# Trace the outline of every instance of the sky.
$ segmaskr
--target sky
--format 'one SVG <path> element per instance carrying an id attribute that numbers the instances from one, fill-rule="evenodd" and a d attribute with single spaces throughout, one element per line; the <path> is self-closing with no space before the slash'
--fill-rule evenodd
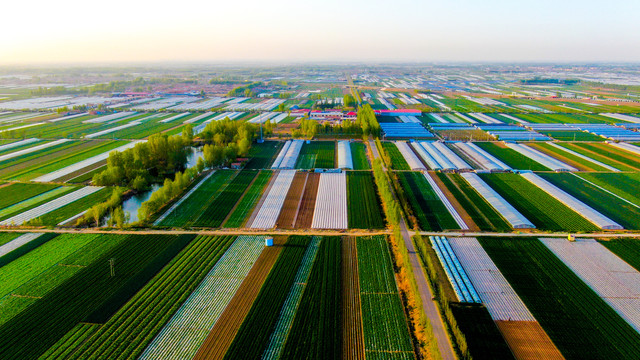
<path id="1" fill-rule="evenodd" d="M 525 1 L 519 0 L 325 0 L 321 1 L 267 0 L 149 1 L 25 0 L 3 3 L 0 24 L 0 64 L 180 62 L 254 62 L 361 61 L 390 62 L 479 62 L 483 61 L 516 62 L 640 62 L 640 1 L 552 0 Z"/>

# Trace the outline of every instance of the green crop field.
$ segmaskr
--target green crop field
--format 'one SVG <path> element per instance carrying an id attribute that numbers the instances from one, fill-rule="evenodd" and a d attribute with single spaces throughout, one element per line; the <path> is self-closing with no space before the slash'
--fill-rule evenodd
<path id="1" fill-rule="evenodd" d="M 624 238 L 620 239 L 614 239 L 607 241 L 600 241 L 600 243 L 630 265 L 639 271 L 640 271 L 640 239 Z"/>
<path id="2" fill-rule="evenodd" d="M 509 166 L 514 169 L 522 170 L 545 171 L 551 171 L 548 168 L 523 155 L 512 149 L 489 142 L 477 142 L 476 145 L 499 159 Z"/>
<path id="3" fill-rule="evenodd" d="M 584 203 L 621 225 L 626 229 L 640 229 L 640 224 L 638 221 L 640 218 L 640 207 L 631 204 L 597 187 L 586 182 L 574 175 L 565 173 L 543 173 L 539 175 Z"/>
<path id="4" fill-rule="evenodd" d="M 640 181 L 640 173 L 580 173 L 578 176 L 620 196 L 630 201 L 639 206 L 640 206 L 640 194 L 637 190 L 637 186 Z"/>
<path id="5" fill-rule="evenodd" d="M 259 171 L 251 170 L 242 170 L 217 197 L 204 208 L 199 214 L 197 218 L 193 223 L 193 226 L 202 227 L 220 227 L 223 222 L 257 175 Z"/>
<path id="6" fill-rule="evenodd" d="M 238 228 L 242 226 L 255 207 L 263 193 L 273 174 L 273 172 L 268 170 L 262 170 L 257 176 L 255 180 L 238 203 L 234 211 L 233 211 L 224 225 L 227 228 Z"/>
<path id="7" fill-rule="evenodd" d="M 640 161 L 637 156 L 609 145 L 602 143 L 561 143 L 560 145 L 575 151 L 623 171 L 640 171 Z"/>
<path id="8" fill-rule="evenodd" d="M 479 194 L 458 174 L 452 174 L 448 175 L 443 173 L 436 173 L 456 199 L 469 215 L 477 226 L 484 231 L 511 231 L 511 227 L 491 205 L 487 203 L 485 199 Z"/>
<path id="9" fill-rule="evenodd" d="M 4 245 L 5 244 L 22 235 L 21 233 L 10 232 L 8 233 L 0 233 L 0 246 Z"/>
<path id="10" fill-rule="evenodd" d="M 410 168 L 403 156 L 395 144 L 391 142 L 382 142 L 382 146 L 384 150 L 388 155 L 391 161 L 391 168 L 394 170 L 410 170 Z"/>
<path id="11" fill-rule="evenodd" d="M 390 359 L 414 359 L 413 348 L 403 308 L 396 285 L 393 270 L 393 266 L 385 236 L 357 237 L 358 268 L 359 276 L 365 350 L 367 357 L 375 357 L 382 352 L 387 352 Z"/>
<path id="12" fill-rule="evenodd" d="M 243 322 L 229 349 L 225 355 L 224 359 L 255 359 L 260 357 L 264 351 L 280 314 L 281 309 L 292 285 L 310 239 L 306 236 L 291 236 L 288 240 L 263 285 L 249 312 Z"/>
<path id="13" fill-rule="evenodd" d="M 36 276 L 59 262 L 91 241 L 93 236 L 79 236 L 67 235 L 51 239 L 44 244 L 4 266 L 0 267 L 0 298 L 3 298 Z"/>
<path id="14" fill-rule="evenodd" d="M 57 185 L 45 184 L 16 183 L 15 183 L 13 183 L 1 188 L 0 189 L 0 209 L 2 209 L 33 197 L 44 193 L 57 187 Z"/>
<path id="15" fill-rule="evenodd" d="M 70 203 L 60 208 L 50 212 L 36 219 L 32 220 L 33 223 L 37 224 L 54 226 L 75 216 L 86 211 L 93 206 L 99 203 L 102 203 L 108 200 L 111 195 L 113 190 L 110 188 L 104 188 L 94 193 Z"/>
<path id="16" fill-rule="evenodd" d="M 180 253 L 121 308 L 101 326 L 87 329 L 81 323 L 70 331 L 44 354 L 43 359 L 55 359 L 64 357 L 79 358 L 98 358 L 121 359 L 137 358 L 189 296 L 223 255 L 235 238 L 231 236 L 218 236 L 214 237 L 200 236 L 187 245 Z"/>
<path id="17" fill-rule="evenodd" d="M 58 187 L 41 194 L 25 200 L 0 210 L 0 220 L 6 219 L 23 212 L 48 202 L 78 189 L 78 187 L 65 186 L 63 187 Z"/>
<path id="18" fill-rule="evenodd" d="M 187 227 L 197 220 L 194 214 L 198 216 L 203 212 L 228 185 L 235 176 L 237 172 L 232 170 L 217 170 L 213 175 L 175 209 L 158 225 L 163 226 L 174 226 Z"/>
<path id="19" fill-rule="evenodd" d="M 539 131 L 540 133 L 548 136 L 554 139 L 562 141 L 605 141 L 605 139 L 599 136 L 590 133 L 579 131 Z"/>
<path id="20" fill-rule="evenodd" d="M 43 162 L 36 166 L 32 166 L 22 171 L 17 171 L 9 178 L 16 180 L 29 180 L 39 176 L 47 174 L 77 163 L 81 161 L 106 152 L 126 144 L 126 141 L 98 141 L 95 140 L 86 142 L 85 143 L 86 148 L 80 151 L 74 152 L 54 159 L 48 162 Z"/>
<path id="21" fill-rule="evenodd" d="M 348 214 L 348 220 L 349 228 L 370 229 L 379 229 L 385 227 L 383 213 L 375 186 L 372 174 L 369 172 L 347 172 L 347 192 Z"/>
<path id="22" fill-rule="evenodd" d="M 335 168 L 335 151 L 336 143 L 332 141 L 313 141 L 308 144 L 304 143 L 300 152 L 296 167 L 301 169 L 322 168 Z"/>
<path id="23" fill-rule="evenodd" d="M 458 225 L 437 195 L 433 190 L 422 173 L 410 172 L 398 172 L 397 175 L 400 180 L 407 198 L 411 206 L 412 211 L 418 222 L 421 229 L 427 231 L 431 230 L 436 231 L 440 231 L 446 229 L 460 229 Z"/>
<path id="24" fill-rule="evenodd" d="M 483 247 L 522 300 L 564 356 L 568 359 L 636 359 L 640 356 L 640 335 L 560 260 L 538 240 L 510 238 L 479 238 Z"/>
<path id="25" fill-rule="evenodd" d="M 372 169 L 368 159 L 367 153 L 367 149 L 365 144 L 360 142 L 351 142 L 350 145 L 354 170 L 367 170 Z"/>
<path id="26" fill-rule="evenodd" d="M 546 143 L 537 143 L 529 145 L 533 148 L 547 154 L 579 169 L 586 171 L 609 171 L 608 169 L 602 166 L 586 160 L 573 154 L 571 154 Z"/>
<path id="27" fill-rule="evenodd" d="M 282 147 L 284 143 L 282 142 L 270 141 L 266 141 L 261 144 L 253 144 L 249 152 L 248 156 L 250 159 L 244 168 L 248 169 L 264 169 L 269 168 L 274 158 L 279 151 Z"/>
<path id="28" fill-rule="evenodd" d="M 598 228 L 587 220 L 521 176 L 516 174 L 480 174 L 480 177 L 523 215 L 533 223 L 538 229 L 556 231 L 596 231 Z"/>
<path id="29" fill-rule="evenodd" d="M 91 323 L 103 323 L 107 320 L 191 241 L 195 235 L 174 236 L 170 235 L 153 235 L 147 236 L 119 235 L 127 238 L 117 246 L 103 254 L 87 266 L 82 268 L 71 277 L 39 299 L 34 305 L 27 308 L 15 316 L 8 322 L 0 326 L 0 356 L 4 358 L 36 358 L 42 355 L 80 322 Z M 115 268 L 116 276 L 110 276 L 109 259 L 116 259 Z"/>
<path id="30" fill-rule="evenodd" d="M 310 274 L 282 353 L 279 359 L 299 359 L 303 358 L 316 359 L 326 358 L 337 359 L 342 358 L 342 335 L 339 329 L 341 328 L 342 302 L 341 251 L 341 237 L 324 237 L 321 242 Z M 314 339 L 313 343 L 307 339 Z"/>

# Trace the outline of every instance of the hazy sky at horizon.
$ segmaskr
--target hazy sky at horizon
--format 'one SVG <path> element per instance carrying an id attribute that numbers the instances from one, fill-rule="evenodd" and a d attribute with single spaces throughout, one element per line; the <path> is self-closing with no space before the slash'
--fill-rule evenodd
<path id="1" fill-rule="evenodd" d="M 115 0 L 104 2 L 69 0 L 48 1 L 36 0 L 3 4 L 3 18 L 0 22 L 0 64 L 30 63 L 192 61 L 484 61 L 640 61 L 640 1 L 550 0 L 531 1 L 483 0 L 398 0 L 394 1 L 364 0 L 311 2 L 302 0 L 240 1 L 161 1 L 151 2 Z"/>

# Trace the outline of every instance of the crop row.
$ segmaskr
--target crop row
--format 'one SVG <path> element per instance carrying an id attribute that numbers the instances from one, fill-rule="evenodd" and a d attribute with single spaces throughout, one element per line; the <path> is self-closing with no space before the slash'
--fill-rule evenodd
<path id="1" fill-rule="evenodd" d="M 516 151 L 505 146 L 490 142 L 477 142 L 476 145 L 502 161 L 510 167 L 514 169 L 540 171 L 549 171 L 550 169 L 524 155 L 523 155 Z"/>
<path id="2" fill-rule="evenodd" d="M 580 157 L 562 150 L 547 143 L 538 143 L 529 145 L 531 147 L 557 159 L 569 165 L 577 168 L 584 171 L 609 171 L 609 169 L 599 165 Z"/>
<path id="3" fill-rule="evenodd" d="M 511 226 L 500 215 L 494 208 L 459 175 L 455 174 L 448 175 L 443 173 L 437 173 L 439 178 L 469 215 L 477 226 L 484 231 L 511 231 Z"/>
<path id="4" fill-rule="evenodd" d="M 78 271 L 79 267 L 60 266 L 59 263 L 66 263 L 68 258 L 79 252 L 89 254 L 94 252 L 97 235 L 76 236 L 63 234 L 56 238 L 56 234 L 44 234 L 27 244 L 6 255 L 3 259 L 10 260 L 0 273 L 0 277 L 10 276 L 12 281 L 6 281 L 8 288 L 4 288 L 0 302 L 0 325 L 8 321 L 35 302 L 39 298 L 65 281 Z M 11 276 L 11 272 L 20 272 L 20 274 Z M 83 262 L 77 265 L 85 265 Z"/>
<path id="5" fill-rule="evenodd" d="M 421 173 L 409 172 L 399 172 L 397 174 L 406 193 L 413 212 L 422 230 L 427 230 L 440 231 L 444 229 L 460 229 L 455 220 Z"/>
<path id="6" fill-rule="evenodd" d="M 411 170 L 405 159 L 395 144 L 391 142 L 382 142 L 382 146 L 384 150 L 388 155 L 391 161 L 390 167 L 394 170 Z"/>
<path id="7" fill-rule="evenodd" d="M 341 307 L 342 303 L 341 278 L 341 242 L 339 237 L 325 237 L 320 244 L 318 253 L 305 288 L 282 354 L 281 359 L 320 358 L 342 359 Z"/>
<path id="8" fill-rule="evenodd" d="M 301 263 L 311 237 L 305 236 L 291 236 L 288 240 L 263 285 L 249 312 L 245 318 L 226 354 L 224 359 L 256 359 L 262 355 L 267 345 L 276 323 L 283 305 L 292 286 L 299 267 Z"/>
<path id="9" fill-rule="evenodd" d="M 481 178 L 498 193 L 502 196 L 524 216 L 535 224 L 537 228 L 545 230 L 560 231 L 594 231 L 598 229 L 596 226 L 536 186 L 519 175 L 515 174 L 480 174 Z"/>
<path id="10" fill-rule="evenodd" d="M 640 170 L 640 160 L 636 160 L 637 157 L 628 152 L 616 148 L 610 145 L 599 143 L 562 143 L 561 145 L 567 148 L 607 164 L 624 171 L 636 171 Z"/>
<path id="11" fill-rule="evenodd" d="M 47 225 L 54 226 L 89 209 L 96 204 L 105 202 L 112 194 L 112 188 L 103 188 L 103 189 L 68 204 L 58 209 L 43 215 L 36 219 L 32 220 L 33 221 L 40 225 Z"/>
<path id="12" fill-rule="evenodd" d="M 308 246 L 291 288 L 280 312 L 279 318 L 271 335 L 268 344 L 262 357 L 263 360 L 279 359 L 283 350 L 299 307 L 311 273 L 313 265 L 320 248 L 321 237 L 314 236 Z"/>
<path id="13" fill-rule="evenodd" d="M 273 159 L 276 154 L 280 149 L 283 143 L 279 141 L 266 141 L 261 144 L 253 144 L 250 150 L 248 155 L 251 159 L 247 163 L 245 167 L 247 169 L 265 169 L 269 168 Z"/>
<path id="14" fill-rule="evenodd" d="M 121 359 L 138 357 L 173 315 L 182 305 L 226 251 L 234 238 L 230 236 L 210 237 L 203 236 L 194 240 L 102 326 L 97 330 L 83 336 L 80 344 L 71 338 L 67 340 L 63 339 L 49 350 L 44 358 L 108 358 Z"/>
<path id="15" fill-rule="evenodd" d="M 79 187 L 73 186 L 61 186 L 53 189 L 17 203 L 0 210 L 0 220 L 3 220 L 46 203 L 57 198 L 76 190 Z"/>
<path id="16" fill-rule="evenodd" d="M 315 168 L 335 168 L 335 150 L 336 144 L 332 141 L 313 141 L 308 144 L 306 143 L 303 145 L 298 158 L 296 168 L 306 169 Z"/>
<path id="17" fill-rule="evenodd" d="M 238 228 L 242 226 L 246 219 L 253 210 L 263 193 L 264 189 L 269 182 L 273 173 L 272 171 L 266 170 L 262 170 L 257 177 L 251 186 L 247 191 L 234 210 L 227 221 L 224 226 L 228 228 Z"/>
<path id="18" fill-rule="evenodd" d="M 81 161 L 117 148 L 126 144 L 124 141 L 102 141 L 98 142 L 94 141 L 88 141 L 92 146 L 83 151 L 75 152 L 66 156 L 60 157 L 48 162 L 44 162 L 38 166 L 31 167 L 28 171 L 19 172 L 15 174 L 12 174 L 12 178 L 17 178 L 26 180 L 50 173 L 75 164 L 81 162 Z"/>
<path id="19" fill-rule="evenodd" d="M 201 214 L 209 205 L 226 187 L 236 173 L 235 171 L 225 170 L 218 170 L 203 184 L 164 219 L 160 224 L 162 226 L 187 226 L 197 219 L 198 214 Z"/>
<path id="20" fill-rule="evenodd" d="M 365 350 L 368 358 L 379 356 L 383 354 L 390 355 L 397 353 L 393 358 L 413 358 L 413 348 L 404 312 L 395 281 L 392 262 L 385 235 L 384 236 L 361 237 L 357 239 L 358 269 L 360 280 L 360 292 L 362 312 Z"/>
<path id="21" fill-rule="evenodd" d="M 259 171 L 251 170 L 242 170 L 229 184 L 199 215 L 193 224 L 194 226 L 205 227 L 219 227 L 244 193 L 257 175 Z M 192 216 L 197 216 L 197 213 Z"/>
<path id="22" fill-rule="evenodd" d="M 104 254 L 90 265 L 79 270 L 76 274 L 41 298 L 35 306 L 29 307 L 17 315 L 10 321 L 0 326 L 0 356 L 4 358 L 37 358 L 58 341 L 79 322 L 100 322 L 105 321 L 183 248 L 190 242 L 193 236 L 130 236 L 113 250 Z M 110 276 L 109 259 L 115 259 L 115 276 Z"/>
<path id="23" fill-rule="evenodd" d="M 383 213 L 372 176 L 371 172 L 347 172 L 347 193 L 348 213 L 348 220 L 349 228 L 370 229 L 375 229 L 384 228 L 385 224 L 384 222 Z"/>
<path id="24" fill-rule="evenodd" d="M 371 169 L 367 154 L 367 148 L 365 144 L 360 142 L 351 142 L 350 144 L 351 148 L 352 158 L 354 170 L 367 170 Z"/>
<path id="25" fill-rule="evenodd" d="M 514 238 L 479 238 L 480 242 L 491 258 L 557 347 L 567 359 L 637 359 L 640 355 L 640 335 L 629 325 L 591 289 L 550 251 L 541 242 Z"/>
<path id="26" fill-rule="evenodd" d="M 36 184 L 14 183 L 7 186 L 0 188 L 0 209 L 3 209 L 9 206 L 33 197 L 53 189 L 58 186 L 49 184 Z"/>
<path id="27" fill-rule="evenodd" d="M 640 206 L 640 192 L 637 191 L 637 185 L 640 181 L 640 173 L 581 173 L 577 175 L 584 179 L 618 195 L 630 201 L 639 206 Z"/>
<path id="28" fill-rule="evenodd" d="M 69 141 L 50 147 L 44 148 L 38 151 L 32 152 L 3 161 L 0 165 L 0 169 L 3 170 L 14 166 L 20 163 L 35 159 L 41 159 L 44 155 L 54 154 L 66 149 L 72 148 L 81 144 L 81 142 L 77 141 Z"/>
<path id="29" fill-rule="evenodd" d="M 542 173 L 538 175 L 557 186 L 572 196 L 588 205 L 600 213 L 608 217 L 624 227 L 626 229 L 640 229 L 640 225 L 637 220 L 640 219 L 640 208 L 629 203 L 591 184 L 581 180 L 572 174 L 563 173 L 559 174 L 551 173 Z"/>

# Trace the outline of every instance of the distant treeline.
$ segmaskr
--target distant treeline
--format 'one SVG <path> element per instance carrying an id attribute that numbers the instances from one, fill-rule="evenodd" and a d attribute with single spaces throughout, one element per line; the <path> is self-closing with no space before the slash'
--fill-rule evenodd
<path id="1" fill-rule="evenodd" d="M 577 79 L 565 79 L 543 78 L 535 78 L 533 79 L 526 79 L 520 80 L 520 83 L 524 85 L 537 85 L 552 84 L 575 85 L 581 82 Z"/>
<path id="2" fill-rule="evenodd" d="M 175 83 L 188 84 L 197 84 L 197 80 L 193 79 L 169 78 L 160 78 L 146 79 L 139 77 L 132 80 L 120 81 L 113 81 L 106 83 L 93 85 L 82 87 L 73 87 L 71 88 L 62 86 L 44 87 L 40 87 L 29 92 L 31 96 L 59 95 L 62 94 L 83 94 L 90 95 L 98 93 L 102 93 L 123 92 L 130 88 L 134 88 L 137 90 L 145 90 L 145 85 L 148 90 L 150 85 L 159 84 L 171 84 Z"/>

